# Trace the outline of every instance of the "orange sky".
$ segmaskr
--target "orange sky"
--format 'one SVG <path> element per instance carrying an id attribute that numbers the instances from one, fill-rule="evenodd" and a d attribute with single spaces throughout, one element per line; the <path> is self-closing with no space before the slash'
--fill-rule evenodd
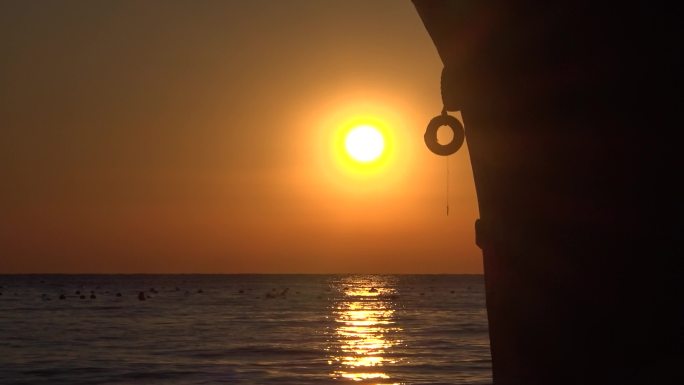
<path id="1" fill-rule="evenodd" d="M 477 206 L 466 146 L 450 158 L 450 217 L 445 217 L 445 159 L 429 153 L 421 138 L 428 120 L 441 110 L 439 83 L 441 62 L 410 1 L 311 1 L 135 2 L 0 2 L 0 101 L 0 273 L 56 272 L 61 273 L 325 273 L 362 272 L 385 273 L 481 273 L 481 255 L 473 240 Z M 392 152 L 383 169 L 365 177 L 336 163 L 330 139 L 345 122 L 361 117 L 381 121 L 394 139 Z"/>

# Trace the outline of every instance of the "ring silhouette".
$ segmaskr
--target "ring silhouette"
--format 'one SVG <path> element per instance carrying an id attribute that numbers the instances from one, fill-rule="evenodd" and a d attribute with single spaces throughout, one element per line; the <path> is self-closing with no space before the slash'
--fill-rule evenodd
<path id="1" fill-rule="evenodd" d="M 463 144 L 465 135 L 463 126 L 457 118 L 444 114 L 435 117 L 428 124 L 424 137 L 425 143 L 429 150 L 438 155 L 447 156 L 457 152 Z M 440 144 L 437 138 L 437 130 L 443 126 L 447 126 L 453 131 L 453 138 L 448 144 Z"/>

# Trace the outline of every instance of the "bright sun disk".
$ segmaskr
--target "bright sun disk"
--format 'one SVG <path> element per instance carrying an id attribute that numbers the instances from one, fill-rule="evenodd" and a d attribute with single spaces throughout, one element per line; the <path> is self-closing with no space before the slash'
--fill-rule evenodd
<path id="1" fill-rule="evenodd" d="M 370 162 L 378 158 L 382 153 L 384 149 L 384 139 L 381 133 L 374 127 L 367 125 L 361 125 L 353 129 L 346 135 L 345 142 L 345 147 L 348 154 L 355 160 L 363 163 Z"/>

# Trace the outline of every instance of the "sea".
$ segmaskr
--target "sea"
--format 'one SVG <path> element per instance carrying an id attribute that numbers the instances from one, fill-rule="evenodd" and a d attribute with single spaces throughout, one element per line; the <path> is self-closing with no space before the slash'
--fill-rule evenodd
<path id="1" fill-rule="evenodd" d="M 491 364 L 483 279 L 481 275 L 348 275 L 3 275 L 0 280 L 0 384 L 9 384 L 329 384 L 491 384 Z"/>

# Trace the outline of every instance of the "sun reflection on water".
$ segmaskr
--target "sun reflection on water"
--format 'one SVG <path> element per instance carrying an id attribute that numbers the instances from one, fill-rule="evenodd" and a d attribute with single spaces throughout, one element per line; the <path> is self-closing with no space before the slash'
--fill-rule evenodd
<path id="1" fill-rule="evenodd" d="M 343 379 L 379 385 L 400 384 L 391 380 L 385 366 L 397 363 L 397 359 L 391 356 L 391 348 L 402 343 L 396 336 L 401 329 L 395 324 L 395 310 L 393 301 L 396 297 L 396 291 L 391 283 L 381 277 L 350 278 L 338 282 L 338 289 L 341 295 L 332 308 L 335 322 L 335 328 L 330 341 L 333 346 L 328 363 L 334 368 L 330 376 L 336 379 Z"/>

